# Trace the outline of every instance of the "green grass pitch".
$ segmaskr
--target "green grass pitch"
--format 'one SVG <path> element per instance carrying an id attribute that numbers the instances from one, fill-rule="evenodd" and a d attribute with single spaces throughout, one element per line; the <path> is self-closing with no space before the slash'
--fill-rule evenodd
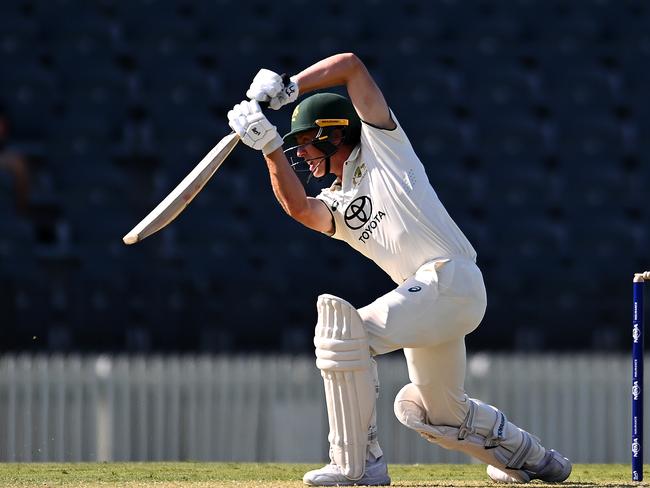
<path id="1" fill-rule="evenodd" d="M 110 488 L 114 487 L 199 488 L 228 487 L 232 488 L 265 487 L 285 487 L 298 488 L 303 486 L 301 480 L 303 472 L 321 465 L 261 463 L 183 463 L 0 463 L 0 487 L 71 487 Z M 431 465 L 389 465 L 393 486 L 410 487 L 490 487 L 507 486 L 494 484 L 486 477 L 484 465 L 452 465 L 435 464 Z M 627 487 L 650 486 L 650 482 L 636 483 L 631 481 L 630 466 L 621 464 L 600 465 L 592 464 L 575 465 L 570 479 L 561 485 L 555 485 L 533 482 L 528 486 L 535 487 L 547 486 L 586 487 Z"/>

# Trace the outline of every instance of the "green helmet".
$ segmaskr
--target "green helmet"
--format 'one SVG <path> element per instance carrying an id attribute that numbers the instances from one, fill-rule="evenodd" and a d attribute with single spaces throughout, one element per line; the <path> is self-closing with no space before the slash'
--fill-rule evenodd
<path id="1" fill-rule="evenodd" d="M 352 103 L 345 97 L 332 93 L 318 93 L 305 99 L 295 107 L 291 119 L 291 131 L 283 137 L 284 142 L 290 146 L 297 146 L 296 135 L 302 132 L 320 128 L 323 132 L 318 135 L 328 135 L 332 128 L 343 128 L 345 136 L 344 144 L 355 144 L 359 142 L 361 130 L 361 121 Z M 322 150 L 319 145 L 326 147 L 332 143 L 329 142 L 320 142 L 313 144 Z"/>

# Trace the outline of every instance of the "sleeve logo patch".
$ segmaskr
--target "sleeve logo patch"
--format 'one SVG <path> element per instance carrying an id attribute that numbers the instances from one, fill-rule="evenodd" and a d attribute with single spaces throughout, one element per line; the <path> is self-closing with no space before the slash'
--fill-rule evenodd
<path id="1" fill-rule="evenodd" d="M 366 163 L 361 163 L 360 165 L 356 167 L 352 177 L 352 185 L 353 187 L 357 187 L 367 172 L 367 168 L 365 164 Z"/>

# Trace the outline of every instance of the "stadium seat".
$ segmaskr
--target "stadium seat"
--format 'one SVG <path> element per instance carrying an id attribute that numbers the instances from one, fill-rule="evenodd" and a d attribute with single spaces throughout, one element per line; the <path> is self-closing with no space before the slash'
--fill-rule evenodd
<path id="1" fill-rule="evenodd" d="M 468 94 L 470 107 L 480 120 L 489 125 L 495 113 L 499 113 L 501 117 L 513 119 L 523 119 L 532 117 L 534 100 L 531 82 L 526 75 L 516 70 L 509 70 L 495 71 L 487 73 L 478 73 L 468 81 Z"/>
<path id="2" fill-rule="evenodd" d="M 483 116 L 477 126 L 477 146 L 480 153 L 487 161 L 488 166 L 496 169 L 501 168 L 516 168 L 533 166 L 535 161 L 539 159 L 539 155 L 544 153 L 544 136 L 540 127 L 528 118 L 524 117 L 501 118 L 491 121 L 489 116 Z"/>
<path id="3" fill-rule="evenodd" d="M 4 174 L 0 173 L 0 274 L 4 280 L 9 282 L 19 277 L 21 273 L 32 276 L 36 269 L 34 229 L 31 222 L 16 215 L 14 208 L 15 203 L 9 191 L 5 192 L 6 188 L 2 186 Z"/>
<path id="4" fill-rule="evenodd" d="M 614 109 L 619 101 L 615 92 L 611 75 L 603 71 L 580 70 L 565 72 L 560 76 L 556 73 L 551 77 L 547 77 L 548 102 L 554 114 L 567 124 L 576 119 L 582 118 L 590 120 L 609 117 L 614 113 Z"/>

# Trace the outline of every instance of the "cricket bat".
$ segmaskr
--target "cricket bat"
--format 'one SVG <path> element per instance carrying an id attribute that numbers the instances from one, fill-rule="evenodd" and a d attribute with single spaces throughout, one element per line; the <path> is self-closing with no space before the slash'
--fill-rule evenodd
<path id="1" fill-rule="evenodd" d="M 236 133 L 232 132 L 219 141 L 215 147 L 207 154 L 164 200 L 159 203 L 150 213 L 127 234 L 123 238 L 123 242 L 128 245 L 137 243 L 170 224 L 187 206 L 203 188 L 241 139 Z"/>

